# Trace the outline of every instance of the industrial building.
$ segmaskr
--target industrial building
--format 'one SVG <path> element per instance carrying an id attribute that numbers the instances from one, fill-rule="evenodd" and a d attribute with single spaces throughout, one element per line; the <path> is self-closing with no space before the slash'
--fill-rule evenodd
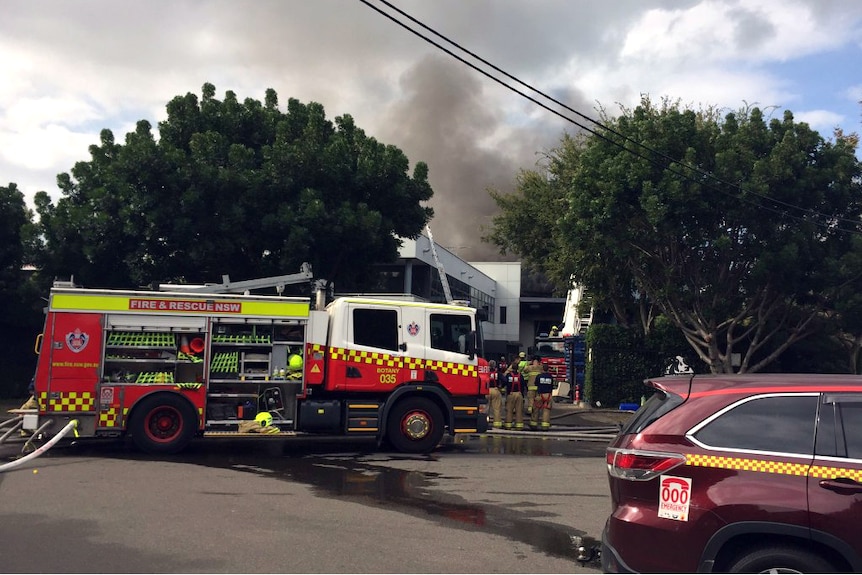
<path id="1" fill-rule="evenodd" d="M 522 268 L 520 262 L 467 262 L 439 244 L 432 245 L 430 238 L 422 234 L 414 240 L 404 238 L 398 262 L 381 267 L 381 291 L 394 294 L 405 294 L 425 301 L 446 302 L 445 290 L 440 277 L 440 267 L 444 270 L 453 299 L 469 301 L 470 305 L 487 310 L 488 320 L 483 326 L 487 356 L 513 354 L 531 347 L 536 335 L 561 322 L 566 301 L 564 297 L 555 297 L 550 293 L 522 292 Z M 435 252 L 440 264 L 439 269 L 435 258 Z"/>

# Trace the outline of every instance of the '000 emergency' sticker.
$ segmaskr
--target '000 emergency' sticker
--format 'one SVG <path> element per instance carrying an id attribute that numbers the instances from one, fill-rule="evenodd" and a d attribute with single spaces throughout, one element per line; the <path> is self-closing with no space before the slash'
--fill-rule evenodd
<path id="1" fill-rule="evenodd" d="M 688 521 L 690 503 L 691 485 L 691 478 L 668 476 L 662 476 L 660 483 L 659 502 L 658 517 L 681 521 Z"/>

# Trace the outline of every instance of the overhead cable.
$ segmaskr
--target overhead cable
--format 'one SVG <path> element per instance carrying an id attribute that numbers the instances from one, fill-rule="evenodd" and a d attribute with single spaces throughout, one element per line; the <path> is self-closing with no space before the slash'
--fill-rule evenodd
<path id="1" fill-rule="evenodd" d="M 836 229 L 850 233 L 862 234 L 859 229 L 848 229 L 839 227 L 836 222 L 846 222 L 856 226 L 860 226 L 860 221 L 843 218 L 802 207 L 756 192 L 743 189 L 737 184 L 728 182 L 701 168 L 684 163 L 629 137 L 574 109 L 553 97 L 526 83 L 442 34 L 385 0 L 377 1 L 498 73 L 601 129 L 653 155 L 666 160 L 665 165 L 599 132 L 568 116 L 514 87 L 471 62 L 387 12 L 372 4 L 371 0 L 358 0 L 365 5 L 464 64 L 504 87 L 587 132 L 624 150 L 660 168 L 664 169 L 693 183 L 701 185 L 734 199 L 788 218 L 807 223 L 812 223 L 832 231 Z M 735 195 L 702 181 L 674 168 L 674 164 L 709 179 L 739 191 L 742 195 Z M 785 209 L 764 205 L 747 198 L 748 194 L 784 207 Z M 787 209 L 798 210 L 812 217 L 825 218 L 826 222 L 804 218 L 788 212 Z"/>

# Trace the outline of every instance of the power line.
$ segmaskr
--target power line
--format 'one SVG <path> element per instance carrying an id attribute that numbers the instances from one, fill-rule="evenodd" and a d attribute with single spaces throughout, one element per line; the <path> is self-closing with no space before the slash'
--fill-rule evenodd
<path id="1" fill-rule="evenodd" d="M 544 109 L 577 126 L 583 130 L 661 168 L 692 182 L 751 205 L 791 219 L 806 223 L 812 223 L 830 230 L 838 230 L 862 235 L 859 229 L 847 229 L 837 226 L 837 222 L 846 222 L 856 226 L 860 225 L 859 220 L 852 220 L 798 206 L 757 192 L 745 190 L 738 185 L 724 180 L 711 173 L 696 166 L 686 164 L 629 137 L 589 117 L 517 78 L 413 17 L 386 0 L 377 0 L 382 4 L 487 66 L 500 74 L 592 124 L 613 135 L 667 161 L 667 164 L 662 164 L 596 131 L 550 107 L 496 77 L 467 60 L 383 10 L 371 4 L 370 0 L 359 0 L 364 4 L 390 20 L 471 68 Z M 675 169 L 673 165 L 678 165 L 699 175 L 739 191 L 743 196 L 734 195 Z M 744 196 L 748 194 L 787 208 L 800 211 L 812 217 L 825 218 L 826 222 L 808 219 L 789 213 L 785 210 L 757 203 Z"/>

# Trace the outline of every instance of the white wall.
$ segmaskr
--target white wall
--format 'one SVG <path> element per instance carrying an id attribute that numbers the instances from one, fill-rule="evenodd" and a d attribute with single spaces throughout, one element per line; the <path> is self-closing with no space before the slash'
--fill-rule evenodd
<path id="1" fill-rule="evenodd" d="M 496 281 L 494 295 L 496 304 L 495 315 L 495 323 L 486 325 L 485 338 L 510 342 L 519 342 L 520 327 L 521 262 L 471 262 L 471 265 L 484 274 Z M 507 324 L 499 324 L 501 307 L 507 307 Z"/>

